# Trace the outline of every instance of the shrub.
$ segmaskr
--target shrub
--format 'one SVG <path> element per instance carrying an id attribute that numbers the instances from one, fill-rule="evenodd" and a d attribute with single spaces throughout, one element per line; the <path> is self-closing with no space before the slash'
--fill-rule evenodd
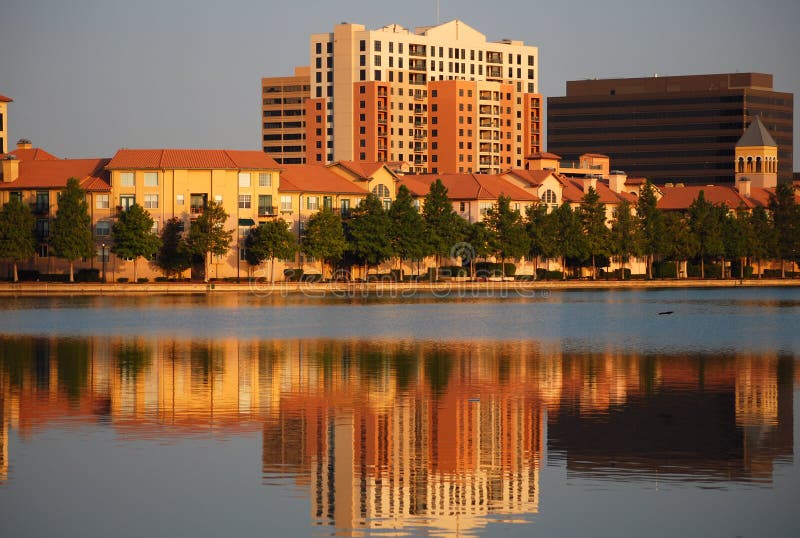
<path id="1" fill-rule="evenodd" d="M 101 282 L 99 269 L 79 269 L 75 275 L 75 282 Z"/>
<path id="2" fill-rule="evenodd" d="M 677 262 L 671 261 L 662 261 L 653 263 L 652 272 L 654 278 L 676 278 Z"/>
<path id="3" fill-rule="evenodd" d="M 140 277 L 138 278 L 137 279 L 137 283 L 147 283 L 149 282 L 149 278 L 145 277 Z"/>
<path id="4" fill-rule="evenodd" d="M 563 280 L 563 275 L 562 271 L 549 271 L 543 268 L 539 268 L 536 272 L 536 280 Z"/>
<path id="5" fill-rule="evenodd" d="M 710 262 L 705 264 L 705 279 L 717 279 L 721 278 L 722 272 L 722 268 L 720 264 Z M 688 264 L 687 269 L 687 273 L 688 277 L 701 278 L 701 268 L 699 262 L 693 262 Z"/>
<path id="6" fill-rule="evenodd" d="M 168 282 L 171 280 L 170 278 L 162 276 L 158 276 L 160 277 L 155 277 L 154 281 L 159 283 Z"/>
<path id="7" fill-rule="evenodd" d="M 289 282 L 297 282 L 301 281 L 303 274 L 303 269 L 284 269 L 283 274 L 284 272 L 284 279 Z"/>
<path id="8" fill-rule="evenodd" d="M 314 283 L 323 281 L 322 280 L 322 276 L 321 274 L 313 273 L 306 273 L 301 275 L 301 281 L 304 282 Z"/>
<path id="9" fill-rule="evenodd" d="M 128 283 L 129 281 L 130 280 L 126 277 L 119 277 L 118 279 L 117 277 L 117 282 L 120 283 Z"/>
<path id="10" fill-rule="evenodd" d="M 619 280 L 621 274 L 620 269 L 616 269 L 612 271 L 608 271 L 602 270 L 600 272 L 600 277 L 606 279 L 615 279 Z M 624 272 L 624 276 L 625 280 L 631 279 L 631 269 L 625 268 Z"/>
<path id="11" fill-rule="evenodd" d="M 20 281 L 38 281 L 40 278 L 40 272 L 36 270 L 18 270 L 18 277 Z"/>
<path id="12" fill-rule="evenodd" d="M 503 275 L 503 265 L 499 263 L 485 262 L 478 262 L 476 265 L 476 276 L 493 277 L 498 277 Z M 516 266 L 512 263 L 505 263 L 505 276 L 514 276 L 516 272 Z"/>
<path id="13" fill-rule="evenodd" d="M 533 275 L 526 274 L 524 275 L 516 275 L 515 278 L 516 281 L 526 282 L 530 282 L 533 281 Z"/>

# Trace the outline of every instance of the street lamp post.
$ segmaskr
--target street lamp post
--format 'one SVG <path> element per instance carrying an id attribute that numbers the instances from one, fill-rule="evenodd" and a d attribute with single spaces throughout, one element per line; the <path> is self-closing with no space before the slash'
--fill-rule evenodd
<path id="1" fill-rule="evenodd" d="M 107 282 L 106 277 L 106 260 L 107 256 L 106 251 L 106 244 L 102 242 L 101 249 L 102 266 L 103 282 L 105 283 Z"/>

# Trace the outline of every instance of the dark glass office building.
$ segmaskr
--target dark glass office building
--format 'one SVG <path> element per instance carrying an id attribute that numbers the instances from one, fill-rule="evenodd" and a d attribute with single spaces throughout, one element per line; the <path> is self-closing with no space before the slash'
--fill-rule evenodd
<path id="1" fill-rule="evenodd" d="M 773 91 L 773 75 L 758 73 L 725 74 L 567 81 L 567 96 L 547 98 L 547 148 L 566 159 L 576 159 L 583 153 L 602 153 L 610 156 L 613 168 L 626 171 L 629 176 L 643 176 L 658 184 L 668 182 L 682 182 L 689 184 L 730 183 L 734 182 L 734 147 L 753 118 L 759 116 L 778 145 L 778 181 L 792 181 L 793 94 Z"/>

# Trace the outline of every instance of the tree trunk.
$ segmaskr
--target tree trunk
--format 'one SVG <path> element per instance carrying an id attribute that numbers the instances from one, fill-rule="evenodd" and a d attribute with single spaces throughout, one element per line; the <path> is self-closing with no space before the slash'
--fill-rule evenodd
<path id="1" fill-rule="evenodd" d="M 784 279 L 785 279 L 785 263 L 783 258 L 780 259 L 781 269 L 781 278 Z"/>
<path id="2" fill-rule="evenodd" d="M 724 255 L 721 259 L 721 275 L 720 279 L 725 279 L 726 275 L 725 266 L 725 259 Z"/>
<path id="3" fill-rule="evenodd" d="M 562 273 L 562 280 L 566 280 L 566 257 L 562 255 L 561 259 Z"/>
<path id="4" fill-rule="evenodd" d="M 761 279 L 762 277 L 761 259 L 759 257 L 758 264 L 758 278 Z"/>
<path id="5" fill-rule="evenodd" d="M 505 258 L 503 257 L 501 257 L 501 280 L 505 280 Z"/>
<path id="6" fill-rule="evenodd" d="M 270 280 L 272 286 L 275 282 L 274 277 L 274 272 L 275 258 L 273 255 L 270 259 L 271 270 L 270 271 Z"/>
<path id="7" fill-rule="evenodd" d="M 653 255 L 651 255 L 653 254 L 647 255 L 646 261 L 647 265 L 647 274 L 648 280 L 652 280 L 652 275 Z"/>
<path id="8" fill-rule="evenodd" d="M 701 279 L 705 279 L 704 270 L 704 256 L 701 256 Z"/>
<path id="9" fill-rule="evenodd" d="M 534 266 L 533 281 L 537 280 L 538 266 L 539 259 L 538 255 L 533 257 Z"/>
<path id="10" fill-rule="evenodd" d="M 592 254 L 592 279 L 593 281 L 596 280 L 596 267 L 595 256 L 596 255 Z"/>
<path id="11" fill-rule="evenodd" d="M 137 263 L 138 257 L 133 258 L 133 269 L 134 267 L 133 281 L 134 283 L 138 282 L 138 278 Z"/>
<path id="12" fill-rule="evenodd" d="M 740 263 L 740 280 L 743 280 L 744 278 L 744 268 L 746 261 L 746 256 L 744 259 L 743 257 Z"/>
<path id="13" fill-rule="evenodd" d="M 15 260 L 13 263 L 13 281 L 14 283 L 18 282 L 18 270 L 17 263 Z"/>
<path id="14" fill-rule="evenodd" d="M 70 271 L 69 282 L 72 283 L 74 282 L 74 263 L 71 259 L 69 263 L 70 269 Z"/>
<path id="15" fill-rule="evenodd" d="M 210 252 L 206 252 L 205 254 L 204 261 L 204 282 L 207 283 L 209 282 L 210 263 Z"/>

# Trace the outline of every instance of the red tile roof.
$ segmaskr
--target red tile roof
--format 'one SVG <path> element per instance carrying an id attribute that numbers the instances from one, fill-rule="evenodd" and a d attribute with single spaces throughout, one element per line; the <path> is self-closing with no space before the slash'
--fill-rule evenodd
<path id="1" fill-rule="evenodd" d="M 599 197 L 599 202 L 605 204 L 614 205 L 619 204 L 623 199 L 631 203 L 636 203 L 637 197 L 629 193 L 624 192 L 616 193 L 610 189 L 606 182 L 597 180 L 595 189 Z M 583 180 L 576 178 L 570 178 L 562 176 L 564 188 L 562 192 L 562 199 L 572 203 L 580 203 L 585 194 Z"/>
<path id="2" fill-rule="evenodd" d="M 13 102 L 13 99 L 10 98 L 6 96 L 0 94 L 0 102 Z"/>
<path id="3" fill-rule="evenodd" d="M 109 164 L 109 169 L 279 169 L 280 165 L 272 158 L 260 151 L 221 150 L 207 149 L 120 149 L 115 155 Z"/>
<path id="4" fill-rule="evenodd" d="M 601 158 L 605 159 L 609 159 L 611 158 L 607 155 L 595 153 L 587 153 L 580 155 L 583 157 Z"/>
<path id="5" fill-rule="evenodd" d="M 32 148 L 24 149 L 18 148 L 8 153 L 15 156 L 19 161 L 47 160 L 58 160 L 59 158 L 40 148 Z"/>
<path id="6" fill-rule="evenodd" d="M 106 168 L 110 159 L 60 159 L 56 160 L 22 161 L 19 164 L 19 176 L 17 180 L 0 184 L 1 190 L 52 189 L 60 189 L 65 187 L 68 179 L 73 177 L 79 180 L 82 188 L 91 191 L 110 191 L 109 174 Z"/>
<path id="7" fill-rule="evenodd" d="M 724 204 L 731 209 L 736 209 L 742 205 L 751 208 L 762 204 L 756 199 L 743 197 L 734 186 L 706 185 L 707 186 L 659 187 L 663 194 L 658 203 L 658 208 L 664 210 L 680 210 L 687 209 L 703 190 L 706 200 L 714 204 Z M 755 190 L 760 191 L 764 190 L 752 188 L 751 196 Z M 760 192 L 756 195 L 762 197 L 764 193 Z"/>
<path id="8" fill-rule="evenodd" d="M 414 195 L 424 189 L 423 195 L 429 191 L 429 185 L 437 179 L 441 179 L 448 191 L 448 198 L 452 200 L 496 200 L 501 195 L 507 196 L 516 201 L 539 201 L 538 197 L 514 185 L 499 175 L 487 174 L 428 174 L 424 175 L 405 175 L 400 178 L 401 183 L 405 184 Z"/>
<path id="9" fill-rule="evenodd" d="M 380 162 L 371 162 L 349 161 L 338 161 L 327 166 L 333 166 L 340 165 L 363 179 L 370 179 L 378 171 L 388 163 Z"/>
<path id="10" fill-rule="evenodd" d="M 329 170 L 327 166 L 319 165 L 304 164 L 300 165 L 282 165 L 283 169 L 280 176 L 279 192 L 299 192 L 365 195 L 369 192 L 360 186 Z"/>
<path id="11" fill-rule="evenodd" d="M 625 183 L 627 185 L 642 185 L 646 183 L 647 182 L 647 178 L 641 177 L 633 178 L 635 177 L 627 177 Z"/>
<path id="12" fill-rule="evenodd" d="M 538 187 L 549 177 L 553 175 L 553 171 L 543 170 L 513 169 L 507 172 L 506 174 L 511 175 L 520 180 L 527 183 L 531 186 Z"/>

